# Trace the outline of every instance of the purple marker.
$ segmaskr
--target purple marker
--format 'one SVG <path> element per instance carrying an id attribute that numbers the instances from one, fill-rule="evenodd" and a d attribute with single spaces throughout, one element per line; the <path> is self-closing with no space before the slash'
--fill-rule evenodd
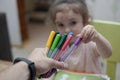
<path id="1" fill-rule="evenodd" d="M 63 61 L 64 62 L 67 58 L 70 54 L 71 55 L 73 50 L 77 47 L 80 42 L 81 42 L 82 38 L 77 38 L 77 39 L 74 43 L 69 49 L 63 56 L 60 60 L 61 61 Z"/>

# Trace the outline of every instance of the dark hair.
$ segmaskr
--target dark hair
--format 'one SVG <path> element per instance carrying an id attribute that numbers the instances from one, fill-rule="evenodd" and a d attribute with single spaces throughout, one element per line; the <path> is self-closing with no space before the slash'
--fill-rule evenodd
<path id="1" fill-rule="evenodd" d="M 62 12 L 65 8 L 64 7 L 60 7 L 60 5 L 65 4 L 66 6 L 67 4 L 69 8 L 70 6 L 70 9 L 77 13 L 81 13 L 81 14 L 83 18 L 83 25 L 87 25 L 89 22 L 89 16 L 90 18 L 87 6 L 85 0 L 55 0 L 51 7 L 50 7 L 49 11 L 49 15 L 47 20 L 48 20 L 47 24 L 48 22 L 48 25 L 52 26 L 56 26 L 54 24 L 56 16 L 55 16 L 57 12 Z"/>

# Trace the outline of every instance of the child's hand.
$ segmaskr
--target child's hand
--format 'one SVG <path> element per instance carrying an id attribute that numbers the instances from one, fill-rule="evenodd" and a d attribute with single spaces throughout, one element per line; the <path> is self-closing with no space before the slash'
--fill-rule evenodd
<path id="1" fill-rule="evenodd" d="M 96 38 L 98 34 L 98 33 L 95 28 L 91 25 L 86 25 L 82 30 L 80 34 L 77 35 L 77 37 L 81 37 L 83 42 L 86 43 L 87 43 Z"/>

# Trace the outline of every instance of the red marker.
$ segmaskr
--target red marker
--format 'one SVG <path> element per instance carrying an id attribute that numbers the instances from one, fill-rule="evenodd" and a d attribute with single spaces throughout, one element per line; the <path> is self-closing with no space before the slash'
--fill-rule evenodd
<path id="1" fill-rule="evenodd" d="M 59 59 L 63 52 L 66 48 L 70 42 L 73 36 L 72 35 L 68 35 L 68 37 L 64 44 L 63 45 L 61 49 L 55 57 L 54 59 L 56 60 L 60 60 Z"/>

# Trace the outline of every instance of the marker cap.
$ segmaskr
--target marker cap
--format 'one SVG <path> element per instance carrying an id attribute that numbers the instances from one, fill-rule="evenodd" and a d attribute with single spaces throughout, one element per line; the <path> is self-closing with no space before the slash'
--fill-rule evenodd
<path id="1" fill-rule="evenodd" d="M 47 47 L 50 48 L 54 37 L 55 35 L 55 31 L 51 31 L 50 35 L 49 36 L 48 40 L 46 44 Z"/>
<path id="2" fill-rule="evenodd" d="M 60 34 L 57 34 L 54 40 L 50 50 L 54 50 L 56 47 L 61 37 Z"/>

